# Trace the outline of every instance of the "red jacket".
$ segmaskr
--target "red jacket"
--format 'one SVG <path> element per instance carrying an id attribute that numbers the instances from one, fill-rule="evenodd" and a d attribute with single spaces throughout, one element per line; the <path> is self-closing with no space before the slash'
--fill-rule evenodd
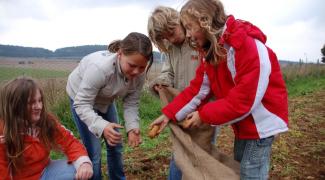
<path id="1" fill-rule="evenodd" d="M 40 179 L 41 174 L 48 164 L 50 160 L 50 151 L 44 147 L 44 146 L 37 137 L 32 136 L 28 135 L 24 135 L 24 139 L 25 147 L 23 154 L 24 159 L 23 164 L 18 173 L 12 175 L 12 179 L 16 180 L 36 180 Z M 84 156 L 88 156 L 87 152 L 83 145 L 66 129 L 61 125 L 59 123 L 55 117 L 50 115 L 50 119 L 58 122 L 57 125 L 58 131 L 55 141 L 63 152 L 67 157 L 68 163 L 74 162 L 80 157 Z M 6 150 L 3 133 L 3 121 L 0 120 L 0 175 L 1 175 L 0 179 L 7 180 L 11 179 L 10 170 L 8 167 L 9 164 L 7 159 Z"/>
<path id="2" fill-rule="evenodd" d="M 196 77 L 191 81 L 190 85 L 169 104 L 161 110 L 166 116 L 176 121 L 182 120 L 191 112 L 198 110 L 201 120 L 206 123 L 217 125 L 232 124 L 233 129 L 236 137 L 242 139 L 256 139 L 268 137 L 288 130 L 288 110 L 287 93 L 278 60 L 274 52 L 265 45 L 266 37 L 257 27 L 245 21 L 235 20 L 233 16 L 229 16 L 226 23 L 224 32 L 219 42 L 227 49 L 227 59 L 216 66 L 209 64 L 202 57 L 201 63 L 196 72 Z M 206 101 L 214 95 L 216 100 L 212 102 Z"/>

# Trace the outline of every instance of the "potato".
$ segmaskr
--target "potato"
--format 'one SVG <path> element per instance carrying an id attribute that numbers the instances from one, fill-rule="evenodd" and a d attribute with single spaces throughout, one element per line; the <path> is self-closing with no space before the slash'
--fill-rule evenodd
<path id="1" fill-rule="evenodd" d="M 181 127 L 186 129 L 189 128 L 189 123 L 190 123 L 189 119 L 186 119 L 178 123 Z"/>
<path id="2" fill-rule="evenodd" d="M 158 131 L 160 127 L 159 125 L 154 125 L 150 131 L 149 131 L 148 135 L 151 139 L 155 137 L 159 134 Z"/>

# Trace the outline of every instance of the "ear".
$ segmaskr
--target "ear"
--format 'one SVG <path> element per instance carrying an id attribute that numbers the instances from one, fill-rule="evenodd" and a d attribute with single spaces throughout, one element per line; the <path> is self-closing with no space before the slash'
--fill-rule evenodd
<path id="1" fill-rule="evenodd" d="M 118 59 L 120 59 L 122 54 L 121 50 L 119 50 L 118 49 L 117 54 Z"/>

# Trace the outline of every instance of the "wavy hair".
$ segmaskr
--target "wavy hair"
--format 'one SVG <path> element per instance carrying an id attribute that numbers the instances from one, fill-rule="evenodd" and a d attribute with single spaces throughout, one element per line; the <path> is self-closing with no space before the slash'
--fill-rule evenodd
<path id="1" fill-rule="evenodd" d="M 34 96 L 37 90 L 39 90 L 42 98 L 43 106 L 41 113 L 40 121 L 35 125 L 41 129 L 38 136 L 47 149 L 56 148 L 54 141 L 54 137 L 56 132 L 56 126 L 55 121 L 49 120 L 48 115 L 46 109 L 44 97 L 42 90 L 39 86 L 33 79 L 26 77 L 19 77 L 15 79 L 10 81 L 3 86 L 0 92 L 0 117 L 3 125 L 3 132 L 5 140 L 6 146 L 6 154 L 8 158 L 10 168 L 14 171 L 19 170 L 19 166 L 23 164 L 23 151 L 28 148 L 24 142 L 24 138 L 23 134 L 26 134 L 27 130 L 32 127 L 30 120 L 30 112 L 28 108 L 29 99 Z"/>
<path id="2" fill-rule="evenodd" d="M 149 37 L 154 44 L 159 50 L 163 52 L 167 52 L 170 45 L 170 43 L 163 38 L 163 34 L 168 34 L 173 33 L 174 30 L 177 25 L 180 25 L 180 16 L 179 12 L 172 8 L 163 6 L 157 6 L 159 7 L 155 8 L 148 20 L 147 28 L 149 36 Z"/>
<path id="3" fill-rule="evenodd" d="M 210 63 L 215 65 L 222 61 L 226 55 L 226 51 L 224 47 L 218 43 L 218 39 L 219 40 L 223 32 L 227 17 L 222 3 L 218 0 L 201 0 L 199 1 L 195 0 L 189 0 L 182 8 L 180 13 L 182 22 L 188 20 L 197 22 L 204 31 L 209 42 L 208 46 L 204 48 L 206 52 L 206 58 L 205 56 L 206 61 Z"/>

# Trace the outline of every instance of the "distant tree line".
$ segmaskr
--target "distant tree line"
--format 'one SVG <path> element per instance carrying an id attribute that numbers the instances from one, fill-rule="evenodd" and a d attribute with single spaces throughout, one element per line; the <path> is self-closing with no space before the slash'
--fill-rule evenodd
<path id="1" fill-rule="evenodd" d="M 107 46 L 103 45 L 84 45 L 84 46 L 66 47 L 58 49 L 53 52 L 55 58 L 56 57 L 78 57 L 80 58 L 84 56 L 93 52 L 99 51 L 102 50 L 106 50 L 107 48 Z"/>
<path id="2" fill-rule="evenodd" d="M 67 47 L 58 49 L 53 52 L 53 51 L 46 49 L 42 48 L 26 47 L 19 46 L 5 45 L 0 45 L 0 56 L 9 57 L 40 57 L 47 58 L 56 57 L 61 58 L 59 57 L 65 58 L 63 57 L 72 58 L 80 58 L 90 53 L 101 50 L 104 50 L 108 47 L 104 45 L 87 45 L 83 46 Z"/>
<path id="3" fill-rule="evenodd" d="M 49 58 L 75 58 L 80 59 L 84 56 L 93 52 L 107 49 L 107 45 L 86 45 L 82 46 L 66 47 L 58 49 L 57 48 L 54 52 L 50 50 L 43 48 L 25 47 L 21 46 L 5 45 L 1 45 L 0 43 L 0 56 L 5 57 L 28 57 Z M 161 55 L 159 52 L 154 51 L 154 60 L 156 61 L 160 61 Z"/>
<path id="4" fill-rule="evenodd" d="M 91 45 L 77 46 L 60 48 L 53 51 L 43 48 L 25 47 L 21 46 L 5 45 L 1 45 L 0 43 L 0 57 L 27 57 L 50 58 L 67 58 L 80 59 L 84 56 L 93 52 L 107 49 L 107 45 Z M 162 62 L 166 59 L 164 58 L 166 57 L 162 56 L 160 52 L 154 51 L 154 61 L 158 62 Z M 321 50 L 322 55 L 321 62 L 325 64 L 325 43 Z M 292 62 L 284 60 L 280 60 L 280 62 L 286 64 L 295 63 L 297 62 Z M 298 62 L 303 63 L 301 58 Z"/>
<path id="5" fill-rule="evenodd" d="M 0 56 L 11 57 L 49 57 L 53 56 L 53 52 L 47 49 L 41 48 L 35 48 L 18 46 L 4 45 L 0 45 Z"/>
<path id="6" fill-rule="evenodd" d="M 324 44 L 322 49 L 321 50 L 322 56 L 323 56 L 321 61 L 323 62 L 321 63 L 325 63 L 325 44 Z"/>

